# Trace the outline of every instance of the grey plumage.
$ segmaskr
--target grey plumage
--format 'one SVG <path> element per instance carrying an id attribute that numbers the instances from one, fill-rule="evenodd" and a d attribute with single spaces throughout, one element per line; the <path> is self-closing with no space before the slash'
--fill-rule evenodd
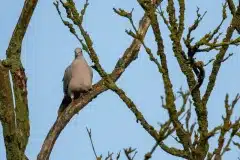
<path id="1" fill-rule="evenodd" d="M 61 113 L 74 99 L 79 97 L 80 94 L 86 92 L 92 88 L 92 81 L 93 73 L 91 68 L 87 63 L 83 56 L 82 51 L 80 48 L 76 48 L 75 51 L 75 58 L 71 64 L 65 70 L 64 76 L 62 82 L 63 80 L 63 87 L 64 97 L 60 106 L 58 113 Z"/>

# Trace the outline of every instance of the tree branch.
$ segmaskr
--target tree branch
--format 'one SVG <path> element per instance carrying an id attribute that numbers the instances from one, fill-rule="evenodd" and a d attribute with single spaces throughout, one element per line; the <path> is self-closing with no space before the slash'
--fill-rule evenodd
<path id="1" fill-rule="evenodd" d="M 169 116 L 176 130 L 178 136 L 186 152 L 188 151 L 189 146 L 188 146 L 190 138 L 183 127 L 183 126 L 179 120 L 178 119 L 176 108 L 174 101 L 174 95 L 173 93 L 171 81 L 169 76 L 167 63 L 166 56 L 164 52 L 164 48 L 163 41 L 157 18 L 157 16 L 153 7 L 149 6 L 144 8 L 146 12 L 151 20 L 151 24 L 155 38 L 158 48 L 157 54 L 160 56 L 162 68 L 162 75 L 164 86 L 166 98 L 166 109 L 168 110 Z M 173 19 L 170 23 L 173 27 L 174 26 L 176 25 Z M 139 3 L 142 7 L 144 5 L 143 2 L 139 1 Z M 169 8 L 171 10 L 168 10 L 172 13 L 174 12 L 173 10 Z"/>
<path id="2" fill-rule="evenodd" d="M 104 80 L 102 79 L 94 85 L 92 91 L 91 91 L 84 95 L 83 96 L 82 98 L 77 100 L 75 105 L 70 104 L 64 112 L 59 116 L 50 130 L 44 142 L 40 152 L 37 159 L 40 160 L 47 160 L 49 157 L 56 140 L 61 132 L 73 116 L 86 106 L 86 105 L 100 94 L 105 91 L 107 90 L 107 88 L 104 84 Z M 117 80 L 122 74 L 125 70 L 132 62 L 132 61 L 136 59 L 137 55 L 138 55 L 141 44 L 140 40 L 134 39 L 131 44 L 126 50 L 123 55 L 118 61 L 114 69 L 111 74 L 109 74 L 110 78 L 114 81 L 118 81 Z M 150 20 L 148 19 L 146 15 L 144 15 L 140 22 L 139 26 L 138 33 L 144 37 L 147 31 L 150 24 Z"/>
<path id="3" fill-rule="evenodd" d="M 12 160 L 19 159 L 26 159 L 24 153 L 27 145 L 30 132 L 29 115 L 28 111 L 27 88 L 27 80 L 25 72 L 21 62 L 21 51 L 22 43 L 24 36 L 26 32 L 31 18 L 38 1 L 39 0 L 25 0 L 25 2 L 20 16 L 16 25 L 6 52 L 7 59 L 2 62 L 1 72 L 4 77 L 0 77 L 6 85 L 10 83 L 8 72 L 9 69 L 11 74 L 13 83 L 13 89 L 15 100 L 16 107 L 14 109 L 12 97 L 11 88 L 7 93 L 10 99 L 6 100 L 0 98 L 0 104 L 2 104 L 2 107 L 11 105 L 12 106 L 4 109 L 10 114 L 2 115 L 5 116 L 0 119 L 8 119 L 8 126 L 3 120 L 2 122 L 5 133 L 4 132 L 5 138 L 5 144 L 7 152 L 7 159 L 9 160 L 14 159 Z M 0 89 L 4 89 L 3 90 L 7 88 L 5 87 Z M 4 117 L 6 116 L 11 116 L 9 117 Z"/>
<path id="4" fill-rule="evenodd" d="M 224 58 L 226 53 L 229 46 L 230 45 L 225 45 L 223 46 L 222 46 L 219 52 L 216 56 L 215 61 L 214 60 L 213 65 L 211 73 L 209 77 L 209 81 L 207 85 L 207 88 L 202 99 L 204 105 L 206 105 L 211 94 L 215 85 L 217 76 L 218 74 L 222 63 L 221 63 Z M 234 31 L 234 28 L 230 25 L 227 30 L 227 32 L 225 38 L 224 37 L 223 42 L 228 42 L 230 41 Z"/>

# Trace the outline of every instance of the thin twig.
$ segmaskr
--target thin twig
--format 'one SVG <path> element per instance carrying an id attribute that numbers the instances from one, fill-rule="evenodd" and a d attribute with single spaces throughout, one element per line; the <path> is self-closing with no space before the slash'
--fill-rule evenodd
<path id="1" fill-rule="evenodd" d="M 92 136 L 91 129 L 88 129 L 86 126 L 86 129 L 88 133 L 88 134 L 91 144 L 93 150 L 96 160 L 98 159 L 98 157 L 93 143 Z"/>

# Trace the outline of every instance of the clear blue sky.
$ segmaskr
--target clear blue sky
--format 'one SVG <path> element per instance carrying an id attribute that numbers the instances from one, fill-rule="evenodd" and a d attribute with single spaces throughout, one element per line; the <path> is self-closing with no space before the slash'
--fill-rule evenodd
<path id="1" fill-rule="evenodd" d="M 28 93 L 31 129 L 31 134 L 27 150 L 27 156 L 32 160 L 36 158 L 45 137 L 56 118 L 58 108 L 63 96 L 62 89 L 62 79 L 65 67 L 72 61 L 74 48 L 79 46 L 79 44 L 62 23 L 51 1 L 45 0 L 40 0 L 33 16 L 23 43 L 22 52 L 22 59 L 28 78 Z M 107 91 L 95 99 L 80 113 L 74 117 L 61 134 L 56 143 L 51 155 L 51 160 L 90 160 L 94 159 L 94 155 L 92 151 L 89 139 L 85 127 L 92 128 L 94 143 L 98 154 L 102 154 L 106 156 L 108 151 L 116 153 L 123 148 L 131 146 L 138 149 L 137 159 L 142 159 L 143 155 L 151 149 L 154 141 L 136 121 L 134 116 L 125 105 L 114 93 Z M 125 19 L 118 16 L 112 10 L 113 7 L 120 7 L 130 11 L 134 7 L 134 19 L 137 24 L 143 13 L 136 0 L 124 0 L 98 1 L 90 0 L 90 4 L 84 22 L 87 30 L 90 34 L 94 41 L 94 46 L 105 70 L 109 72 L 114 68 L 116 62 L 130 43 L 132 39 L 125 33 L 125 29 L 130 28 L 129 22 Z M 158 122 L 164 122 L 168 117 L 167 111 L 162 110 L 160 96 L 164 94 L 161 77 L 157 70 L 156 66 L 150 62 L 144 50 L 141 50 L 138 59 L 132 63 L 117 83 L 137 105 L 149 122 L 154 126 L 158 127 Z M 225 62 L 218 77 L 217 85 L 209 102 L 209 127 L 211 128 L 221 121 L 221 115 L 224 110 L 223 103 L 225 94 L 229 93 L 232 100 L 236 93 L 240 92 L 239 57 L 239 52 Z M 200 1 L 188 1 L 186 15 L 186 22 L 188 25 L 194 21 L 196 7 L 199 6 L 202 14 L 206 9 L 208 12 L 199 30 L 194 33 L 196 38 L 211 30 L 214 27 L 219 24 L 221 17 L 221 8 L 223 0 L 204 0 Z M 0 59 L 3 59 L 12 33 L 21 11 L 24 1 L 9 0 L 1 2 L 0 9 L 0 21 L 1 25 L 0 30 Z M 181 86 L 186 87 L 186 82 L 173 55 L 166 27 L 162 26 L 162 33 L 165 40 L 165 50 L 167 55 L 169 67 L 174 89 L 176 92 Z M 158 149 L 151 159 L 156 160 L 160 158 L 164 159 L 179 159 L 171 156 Z M 155 49 L 154 38 L 150 30 L 146 39 L 147 45 Z M 0 159 L 5 160 L 5 155 L 3 137 L 0 135 Z M 236 159 L 240 154 L 234 150 L 225 155 L 225 159 Z M 216 54 L 211 52 L 201 57 L 206 61 Z M 176 145 L 174 139 L 170 138 L 165 142 L 172 146 Z M 227 53 L 237 53 L 237 48 L 232 47 Z M 94 82 L 97 82 L 100 78 L 96 72 L 94 72 Z M 83 1 L 76 0 L 79 9 Z M 223 32 L 225 31 L 229 21 L 224 24 Z M 0 133 L 2 136 L 2 129 L 0 126 Z M 87 61 L 91 64 L 86 54 Z M 239 114 L 239 106 L 236 110 Z M 210 65 L 207 69 L 209 74 Z M 215 144 L 215 140 L 210 143 Z"/>

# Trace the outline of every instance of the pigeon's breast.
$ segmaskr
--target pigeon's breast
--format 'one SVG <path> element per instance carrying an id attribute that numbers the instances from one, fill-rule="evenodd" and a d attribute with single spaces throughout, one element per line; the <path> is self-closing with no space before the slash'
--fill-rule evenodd
<path id="1" fill-rule="evenodd" d="M 69 86 L 71 90 L 76 91 L 81 91 L 81 90 L 85 91 L 89 90 L 92 86 L 92 72 L 91 68 L 90 68 L 85 60 L 79 59 L 81 60 L 77 60 L 72 63 L 72 77 Z"/>

